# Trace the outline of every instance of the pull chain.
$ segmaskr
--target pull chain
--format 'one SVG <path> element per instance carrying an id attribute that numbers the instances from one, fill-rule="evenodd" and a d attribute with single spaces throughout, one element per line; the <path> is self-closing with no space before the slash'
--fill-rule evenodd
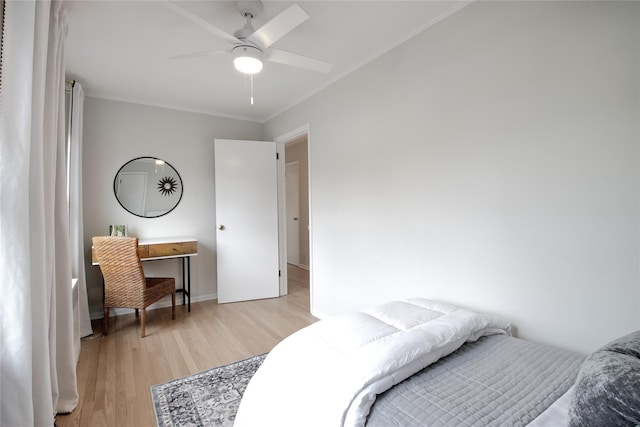
<path id="1" fill-rule="evenodd" d="M 251 91 L 250 98 L 250 102 L 252 106 L 254 104 L 253 89 L 253 74 L 251 74 L 250 77 L 250 93 Z"/>

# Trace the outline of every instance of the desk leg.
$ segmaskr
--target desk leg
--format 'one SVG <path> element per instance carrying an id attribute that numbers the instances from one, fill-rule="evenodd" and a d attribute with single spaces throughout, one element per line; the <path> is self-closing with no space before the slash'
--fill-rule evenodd
<path id="1" fill-rule="evenodd" d="M 192 311 L 191 310 L 191 297 L 190 293 L 191 291 L 190 270 L 190 257 L 187 257 L 187 267 L 188 271 L 187 278 L 187 286 L 188 306 L 188 312 Z"/>
<path id="2" fill-rule="evenodd" d="M 192 311 L 191 310 L 190 285 L 190 258 L 191 257 L 187 256 L 182 258 L 182 281 L 183 287 L 182 291 L 183 295 L 183 305 L 188 304 L 188 312 Z"/>
<path id="3" fill-rule="evenodd" d="M 185 278 L 186 272 L 185 261 L 185 257 L 182 257 L 182 282 L 183 290 L 182 288 L 183 300 L 183 305 L 185 305 L 186 297 L 186 283 Z"/>

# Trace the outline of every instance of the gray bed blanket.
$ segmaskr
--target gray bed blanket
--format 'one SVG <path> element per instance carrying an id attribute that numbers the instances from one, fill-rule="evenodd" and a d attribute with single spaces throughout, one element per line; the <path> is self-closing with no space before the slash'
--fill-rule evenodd
<path id="1" fill-rule="evenodd" d="M 378 396 L 367 419 L 367 427 L 417 426 L 523 426 L 532 421 L 572 386 L 584 357 L 579 355 L 552 347 L 503 335 L 492 335 L 464 345 L 458 350 Z"/>

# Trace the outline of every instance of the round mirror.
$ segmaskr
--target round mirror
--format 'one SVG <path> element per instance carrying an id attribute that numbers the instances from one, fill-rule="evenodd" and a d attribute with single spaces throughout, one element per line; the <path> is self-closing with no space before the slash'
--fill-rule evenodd
<path id="1" fill-rule="evenodd" d="M 177 171 L 167 162 L 153 157 L 141 157 L 129 161 L 120 168 L 114 180 L 114 193 L 121 206 L 129 212 L 139 217 L 150 218 L 162 216 L 173 210 L 180 202 L 183 192 L 183 187 L 181 178 Z"/>

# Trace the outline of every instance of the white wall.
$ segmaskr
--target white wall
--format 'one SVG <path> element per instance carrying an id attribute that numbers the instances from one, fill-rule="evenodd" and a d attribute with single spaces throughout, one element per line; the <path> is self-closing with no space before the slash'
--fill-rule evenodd
<path id="1" fill-rule="evenodd" d="M 587 353 L 615 337 L 640 328 L 639 239 L 639 30 L 640 4 L 631 2 L 476 2 L 264 125 L 266 137 L 277 137 L 310 122 L 313 312 L 321 315 L 338 313 L 387 300 L 418 295 L 452 302 L 497 314 L 512 322 L 519 336 Z"/>
<path id="2" fill-rule="evenodd" d="M 102 317 L 102 283 L 98 268 L 90 265 L 91 236 L 108 234 L 108 224 L 127 224 L 130 235 L 142 238 L 188 236 L 198 238 L 199 254 L 191 259 L 192 302 L 213 297 L 217 294 L 216 282 L 214 172 L 214 138 L 243 139 L 261 139 L 263 125 L 258 123 L 86 97 L 84 120 L 84 230 L 87 265 L 87 285 L 92 317 Z M 184 188 L 183 197 L 176 209 L 162 217 L 147 219 L 134 216 L 123 209 L 116 200 L 113 190 L 113 180 L 120 167 L 130 160 L 142 156 L 150 156 L 160 158 L 170 163 L 180 174 Z M 144 262 L 145 272 L 150 275 L 176 277 L 177 286 L 181 287 L 180 262 L 172 261 Z"/>

